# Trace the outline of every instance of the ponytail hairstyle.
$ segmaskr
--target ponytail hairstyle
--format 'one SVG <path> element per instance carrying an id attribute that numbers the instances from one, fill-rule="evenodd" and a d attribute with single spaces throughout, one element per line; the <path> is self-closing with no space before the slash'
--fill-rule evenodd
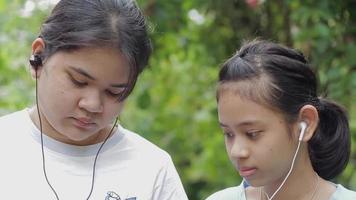
<path id="1" fill-rule="evenodd" d="M 119 50 L 128 60 L 130 64 L 130 74 L 128 86 L 119 100 L 124 100 L 132 91 L 139 75 L 147 64 L 152 50 L 151 42 L 148 36 L 146 21 L 141 11 L 136 4 L 134 0 L 60 0 L 56 5 L 47 19 L 43 24 L 39 37 L 43 39 L 45 44 L 45 49 L 39 56 L 44 60 L 57 52 L 62 51 L 68 52 L 77 50 L 81 48 L 90 47 L 96 47 L 100 48 L 105 47 L 113 48 Z"/>
<path id="2" fill-rule="evenodd" d="M 344 109 L 336 103 L 321 97 L 317 97 L 317 80 L 315 76 L 303 54 L 298 51 L 272 42 L 259 40 L 255 40 L 244 44 L 239 51 L 224 63 L 219 73 L 219 84 L 217 94 L 217 101 L 219 101 L 219 97 L 225 90 L 229 90 L 234 83 L 244 84 L 237 91 L 240 96 L 280 111 L 284 116 L 287 122 L 291 124 L 297 121 L 300 109 L 305 105 L 312 105 L 317 109 L 319 117 L 319 123 L 315 133 L 308 143 L 308 149 L 313 168 L 324 179 L 329 180 L 340 174 L 344 169 L 349 161 L 350 151 L 350 133 L 347 115 Z"/>

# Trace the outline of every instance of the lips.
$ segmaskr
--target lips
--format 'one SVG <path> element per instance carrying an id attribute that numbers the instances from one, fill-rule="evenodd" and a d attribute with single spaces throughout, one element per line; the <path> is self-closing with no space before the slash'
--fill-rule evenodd
<path id="1" fill-rule="evenodd" d="M 85 118 L 75 118 L 80 122 L 86 124 L 93 124 L 94 123 L 91 119 Z"/>
<path id="2" fill-rule="evenodd" d="M 245 177 L 251 176 L 251 175 L 255 174 L 255 173 L 257 169 L 253 167 L 242 167 L 238 169 L 240 176 Z"/>
<path id="3" fill-rule="evenodd" d="M 73 118 L 74 120 L 74 124 L 75 126 L 80 128 L 83 129 L 89 129 L 94 127 L 95 125 L 95 124 L 91 119 L 85 118 Z"/>

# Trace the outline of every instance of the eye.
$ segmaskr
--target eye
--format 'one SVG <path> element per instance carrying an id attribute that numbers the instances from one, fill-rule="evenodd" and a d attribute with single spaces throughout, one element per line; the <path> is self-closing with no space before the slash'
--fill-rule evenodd
<path id="1" fill-rule="evenodd" d="M 253 140 L 258 138 L 258 137 L 262 131 L 257 130 L 259 131 L 253 130 L 255 131 L 247 131 L 246 134 L 248 138 L 253 139 Z"/>
<path id="2" fill-rule="evenodd" d="M 69 75 L 69 77 L 71 81 L 75 86 L 82 87 L 86 86 L 88 83 L 86 82 L 79 81 L 74 78 L 73 77 Z"/>
<path id="3" fill-rule="evenodd" d="M 116 98 L 119 98 L 123 93 L 123 91 L 119 92 L 113 92 L 109 90 L 106 91 L 106 92 L 108 96 Z"/>
<path id="4" fill-rule="evenodd" d="M 224 135 L 226 138 L 230 138 L 234 137 L 234 134 L 228 131 L 224 131 Z"/>

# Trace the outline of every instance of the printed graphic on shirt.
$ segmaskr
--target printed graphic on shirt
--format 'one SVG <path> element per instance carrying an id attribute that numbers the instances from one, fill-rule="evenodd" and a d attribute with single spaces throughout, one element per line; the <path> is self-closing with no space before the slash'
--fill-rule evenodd
<path id="1" fill-rule="evenodd" d="M 107 196 L 106 196 L 105 200 L 135 200 L 138 198 L 134 197 L 131 197 L 123 199 L 121 199 L 119 195 L 116 193 L 112 191 L 108 191 L 110 192 L 107 192 Z"/>

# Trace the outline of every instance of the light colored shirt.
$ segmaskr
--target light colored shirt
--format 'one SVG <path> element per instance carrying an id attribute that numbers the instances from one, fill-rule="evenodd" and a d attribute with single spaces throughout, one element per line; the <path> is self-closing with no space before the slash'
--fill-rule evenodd
<path id="1" fill-rule="evenodd" d="M 235 187 L 233 187 L 227 188 L 223 190 L 217 192 L 208 197 L 206 200 L 248 200 L 246 199 L 245 190 L 243 184 L 240 185 Z M 356 200 L 356 192 L 347 189 L 340 184 L 337 184 L 336 186 L 335 184 L 336 190 L 333 194 L 329 200 Z"/>
<path id="2" fill-rule="evenodd" d="M 119 126 L 117 130 L 104 146 L 97 160 L 94 189 L 90 199 L 99 200 L 113 199 L 130 200 L 188 200 L 170 155 L 137 134 Z M 42 159 L 40 137 L 40 132 L 30 118 L 27 109 L 0 118 L 0 156 L 1 160 L 0 167 L 0 199 L 25 199 L 54 200 L 55 196 L 46 182 L 42 166 Z M 57 192 L 60 200 L 71 200 L 86 199 L 90 191 L 94 158 L 100 144 L 85 146 L 76 146 L 62 143 L 43 134 L 47 176 Z"/>

